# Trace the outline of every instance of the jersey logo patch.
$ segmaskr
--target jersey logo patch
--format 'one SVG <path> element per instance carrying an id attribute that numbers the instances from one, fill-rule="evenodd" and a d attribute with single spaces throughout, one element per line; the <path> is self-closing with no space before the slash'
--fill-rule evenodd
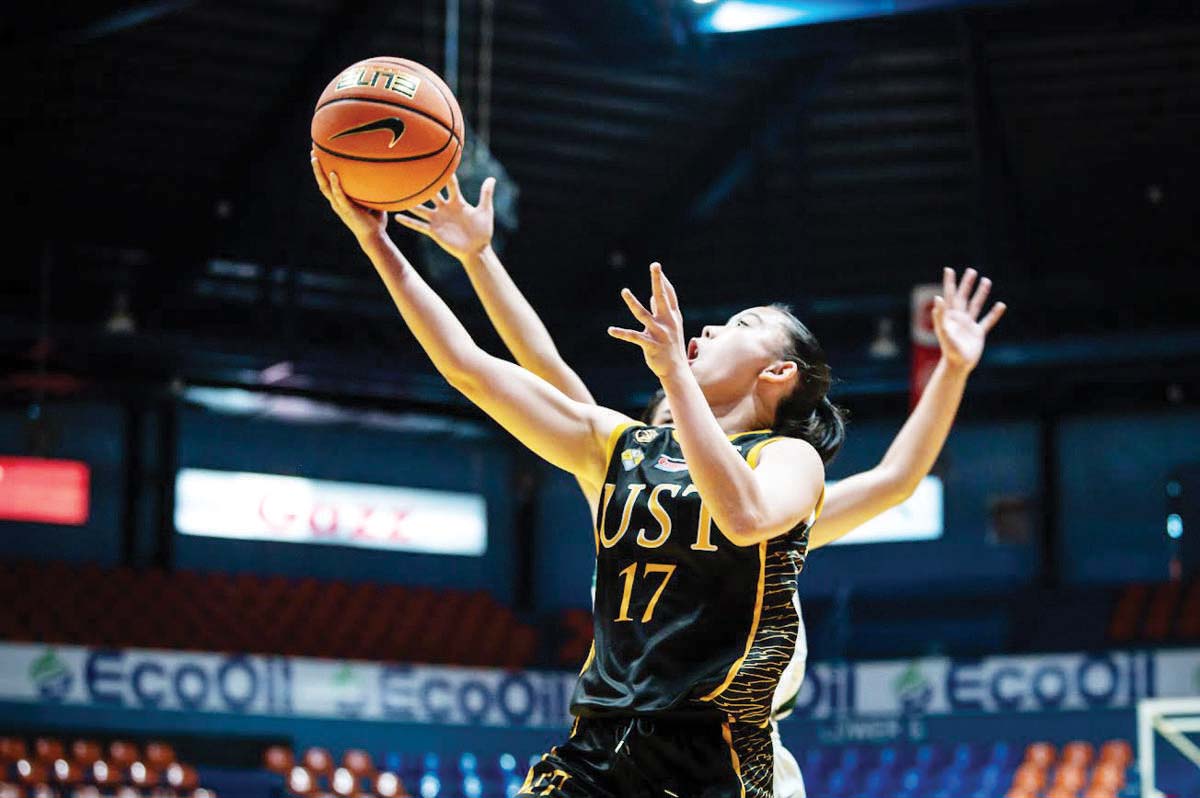
<path id="1" fill-rule="evenodd" d="M 658 433 L 658 429 L 648 428 L 635 430 L 633 437 L 636 442 L 642 444 L 648 444 L 654 440 Z"/>
<path id="2" fill-rule="evenodd" d="M 644 458 L 644 454 L 641 450 L 632 448 L 621 451 L 621 460 L 624 470 L 629 471 L 633 469 L 642 462 Z"/>
<path id="3" fill-rule="evenodd" d="M 655 469 L 673 473 L 687 471 L 688 467 L 685 460 L 681 459 L 672 458 L 666 455 L 660 455 L 654 466 Z"/>

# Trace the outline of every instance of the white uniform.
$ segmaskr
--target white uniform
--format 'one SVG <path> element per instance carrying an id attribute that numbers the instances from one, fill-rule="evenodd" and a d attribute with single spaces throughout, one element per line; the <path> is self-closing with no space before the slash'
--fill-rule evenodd
<path id="1" fill-rule="evenodd" d="M 799 627 L 793 656 L 780 678 L 772 703 L 771 733 L 774 751 L 774 798 L 807 798 L 802 774 L 795 758 L 783 745 L 778 730 L 778 721 L 790 715 L 793 701 L 799 692 L 805 675 L 807 655 L 807 639 L 798 594 L 793 594 L 793 602 L 796 610 Z"/>

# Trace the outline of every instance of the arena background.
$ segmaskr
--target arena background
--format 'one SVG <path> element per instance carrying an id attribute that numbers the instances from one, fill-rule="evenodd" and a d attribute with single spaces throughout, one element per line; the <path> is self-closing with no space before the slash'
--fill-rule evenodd
<path id="1" fill-rule="evenodd" d="M 680 290 L 689 332 L 759 301 L 788 300 L 825 343 L 852 424 L 832 479 L 873 466 L 910 407 L 913 290 L 968 264 L 991 276 L 1010 312 L 992 336 L 934 476 L 939 494 L 880 534 L 922 524 L 929 539 L 839 546 L 813 553 L 800 580 L 813 664 L 796 713 L 781 725 L 817 796 L 1005 796 L 1026 758 L 1086 756 L 1088 779 L 1105 741 L 1126 740 L 1138 754 L 1137 702 L 1200 695 L 1200 283 L 1196 229 L 1200 107 L 1200 13 L 1188 2 L 910 2 L 439 0 L 192 1 L 24 6 L 1 22 L 8 188 L 2 193 L 9 251 L 0 275 L 0 518 L 0 793 L 6 798 L 208 792 L 248 798 L 286 793 L 500 795 L 522 779 L 528 757 L 563 737 L 570 686 L 590 643 L 591 524 L 572 478 L 540 463 L 455 394 L 432 369 L 312 183 L 306 158 L 313 101 L 336 70 L 368 54 L 404 55 L 442 72 L 456 85 L 472 143 L 459 174 L 472 200 L 484 175 L 496 174 L 504 260 L 600 403 L 637 413 L 655 385 L 640 359 L 603 332 L 623 319 L 619 287 L 644 287 L 646 263 L 661 259 Z M 362 506 L 448 497 L 465 529 L 457 553 L 428 525 L 375 540 L 346 519 Z M 394 224 L 391 233 L 490 351 L 503 352 L 460 269 Z M 1167 794 L 1200 795 L 1200 769 L 1157 735 L 1151 749 Z M 1139 767 L 1118 744 L 1122 796 L 1141 795 Z M 313 746 L 335 759 L 308 758 L 310 783 L 289 770 Z"/>

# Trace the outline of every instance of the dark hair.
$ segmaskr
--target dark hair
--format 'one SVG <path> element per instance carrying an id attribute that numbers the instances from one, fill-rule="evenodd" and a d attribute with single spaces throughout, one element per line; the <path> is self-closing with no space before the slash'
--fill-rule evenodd
<path id="1" fill-rule="evenodd" d="M 656 390 L 647 403 L 640 417 L 640 421 L 646 424 L 651 424 L 656 411 L 661 403 L 665 398 L 665 391 L 661 388 Z"/>
<path id="2" fill-rule="evenodd" d="M 845 440 L 845 412 L 831 402 L 827 395 L 832 383 L 832 374 L 824 352 L 815 336 L 784 304 L 771 304 L 771 308 L 775 310 L 783 317 L 787 342 L 782 357 L 797 364 L 800 372 L 800 378 L 794 391 L 778 403 L 773 429 L 780 434 L 805 440 L 815 448 L 825 463 L 830 462 L 837 454 Z"/>

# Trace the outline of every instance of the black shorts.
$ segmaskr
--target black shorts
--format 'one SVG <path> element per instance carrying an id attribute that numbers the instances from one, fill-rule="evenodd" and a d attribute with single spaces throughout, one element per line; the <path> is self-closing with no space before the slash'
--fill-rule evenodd
<path id="1" fill-rule="evenodd" d="M 774 757 L 769 727 L 711 721 L 628 718 L 579 718 L 568 740 L 545 755 L 530 770 L 518 796 L 564 798 L 773 798 Z"/>

